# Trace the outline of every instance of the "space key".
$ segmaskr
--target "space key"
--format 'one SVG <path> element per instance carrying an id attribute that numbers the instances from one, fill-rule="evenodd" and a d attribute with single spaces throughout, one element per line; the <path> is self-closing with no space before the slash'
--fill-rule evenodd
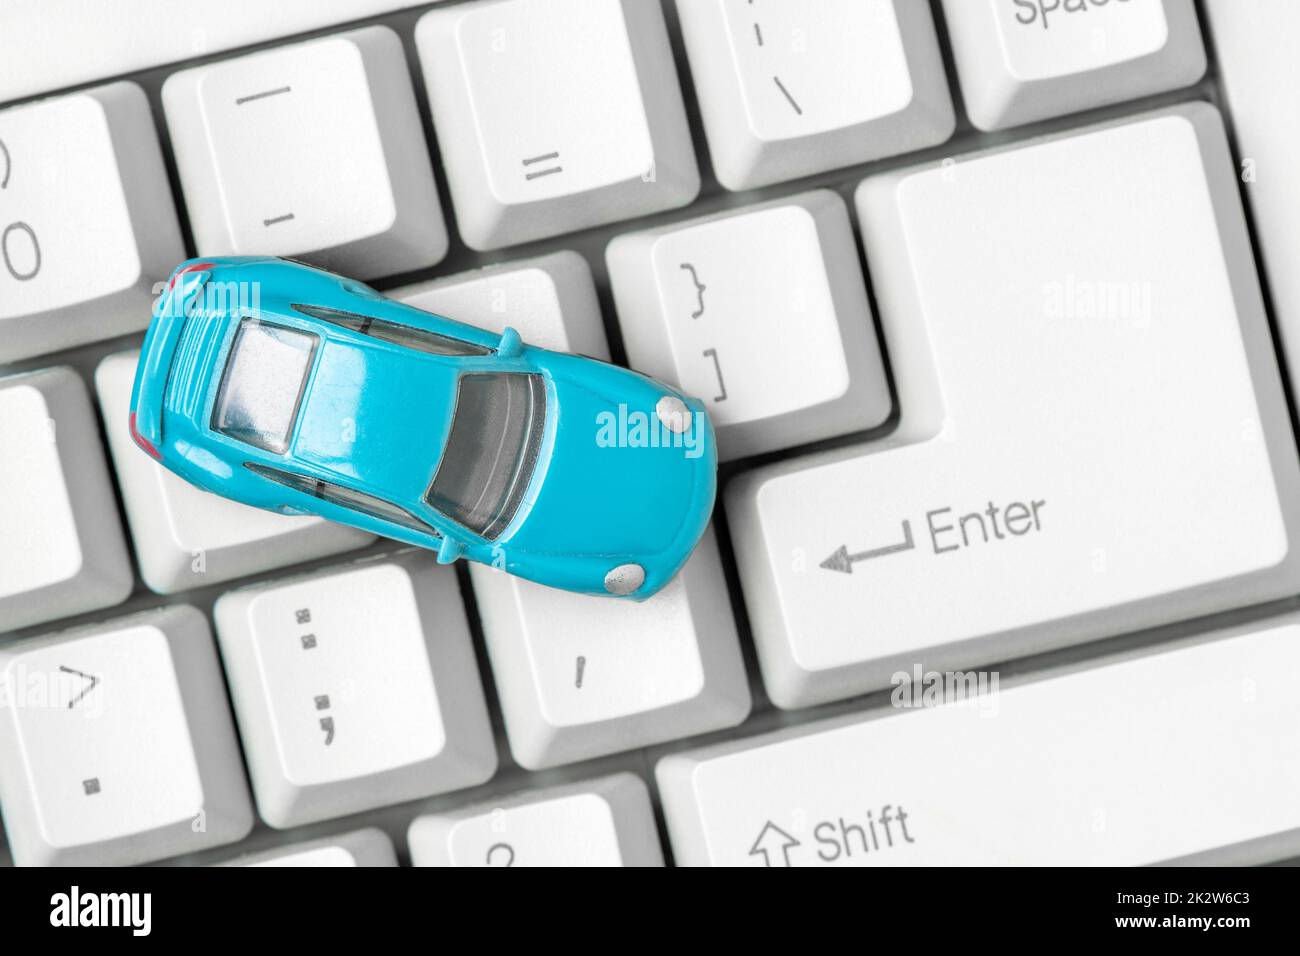
<path id="1" fill-rule="evenodd" d="M 683 865 L 1132 865 L 1189 860 L 1241 865 L 1287 858 L 1300 848 L 1300 696 L 1294 693 L 1293 676 L 1300 668 L 1300 614 L 1223 633 L 1211 640 L 1001 689 L 986 674 L 983 693 L 958 703 L 827 721 L 663 758 L 656 769 L 675 859 Z"/>
<path id="2" fill-rule="evenodd" d="M 320 28 L 415 5 L 411 0 L 286 0 L 270 6 L 261 0 L 228 0 L 218 6 L 193 0 L 132 0 L 131 4 L 111 3 L 88 4 L 78 0 L 29 0 L 5 5 L 0 41 L 0 61 L 7 68 L 0 72 L 0 103 L 13 99 Z M 64 54 L 49 55 L 53 41 Z"/>

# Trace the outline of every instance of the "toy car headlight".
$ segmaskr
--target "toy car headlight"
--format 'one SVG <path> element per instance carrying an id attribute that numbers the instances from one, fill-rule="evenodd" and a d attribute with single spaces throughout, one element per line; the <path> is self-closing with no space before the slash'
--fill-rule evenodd
<path id="1" fill-rule="evenodd" d="M 608 572 L 604 579 L 605 590 L 614 595 L 629 595 L 641 587 L 645 580 L 645 570 L 641 565 L 634 563 L 627 563 L 615 567 Z"/>
<path id="2" fill-rule="evenodd" d="M 655 408 L 656 414 L 662 425 L 670 431 L 676 433 L 683 433 L 689 430 L 691 423 L 692 415 L 686 404 L 681 399 L 671 395 L 664 395 L 657 403 Z"/>

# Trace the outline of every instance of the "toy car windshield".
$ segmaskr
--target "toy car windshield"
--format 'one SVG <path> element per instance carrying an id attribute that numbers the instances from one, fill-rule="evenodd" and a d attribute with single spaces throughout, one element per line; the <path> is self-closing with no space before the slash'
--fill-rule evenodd
<path id="1" fill-rule="evenodd" d="M 430 505 L 464 526 L 490 540 L 496 539 L 512 520 L 529 485 L 541 445 L 545 421 L 546 396 L 544 382 L 539 374 L 507 373 L 465 374 L 460 380 L 451 431 L 442 460 L 426 498 Z"/>

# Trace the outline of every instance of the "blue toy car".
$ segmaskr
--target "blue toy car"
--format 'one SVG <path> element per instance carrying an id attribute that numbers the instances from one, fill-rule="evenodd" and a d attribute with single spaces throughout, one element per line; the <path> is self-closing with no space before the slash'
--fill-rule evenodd
<path id="1" fill-rule="evenodd" d="M 442 564 L 464 556 L 544 584 L 581 592 L 644 598 L 657 592 L 685 562 L 709 522 L 716 489 L 716 446 L 703 405 L 652 379 L 598 360 L 527 346 L 511 328 L 498 335 L 387 299 L 361 283 L 289 260 L 258 256 L 189 260 L 177 268 L 156 306 L 138 367 L 130 417 L 133 441 L 165 466 L 204 489 L 250 505 L 290 514 L 313 514 L 436 551 Z"/>

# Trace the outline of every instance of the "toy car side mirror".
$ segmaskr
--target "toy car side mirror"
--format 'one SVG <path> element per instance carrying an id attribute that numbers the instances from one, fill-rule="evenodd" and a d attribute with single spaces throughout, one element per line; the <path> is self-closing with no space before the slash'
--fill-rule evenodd
<path id="1" fill-rule="evenodd" d="M 521 338 L 516 330 L 511 327 L 506 327 L 501 337 L 497 350 L 499 358 L 515 358 L 521 354 L 523 345 Z"/>
<path id="2" fill-rule="evenodd" d="M 444 565 L 453 563 L 466 552 L 463 544 L 456 540 L 450 537 L 444 536 L 441 541 L 438 552 L 437 562 Z"/>

